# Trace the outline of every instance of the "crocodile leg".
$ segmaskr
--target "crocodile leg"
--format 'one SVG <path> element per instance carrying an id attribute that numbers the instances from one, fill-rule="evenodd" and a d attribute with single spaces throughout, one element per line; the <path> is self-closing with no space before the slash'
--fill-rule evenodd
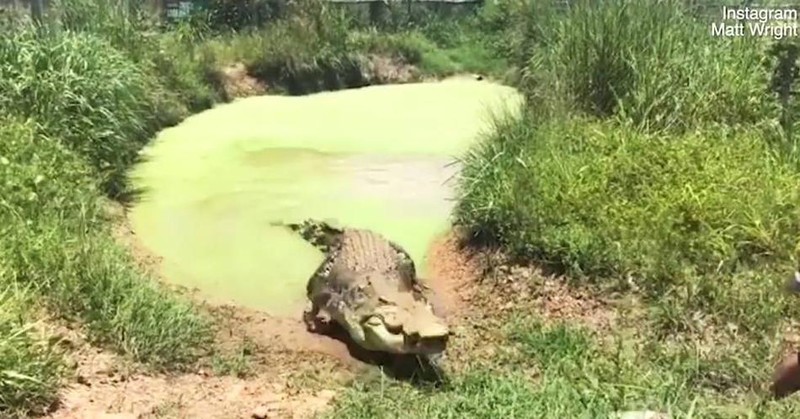
<path id="1" fill-rule="evenodd" d="M 397 253 L 398 261 L 398 270 L 401 274 L 401 278 L 407 287 L 422 295 L 429 291 L 428 287 L 418 279 L 415 263 L 409 254 L 398 244 L 392 241 L 387 241 L 390 247 Z"/>
<path id="2" fill-rule="evenodd" d="M 328 310 L 325 310 L 331 304 L 336 304 L 335 298 L 326 284 L 327 278 L 319 275 L 315 273 L 309 280 L 307 284 L 307 295 L 310 303 L 308 308 L 303 312 L 303 320 L 308 330 L 317 333 L 323 333 L 326 328 L 326 323 L 331 319 L 327 319 L 323 322 L 319 315 L 324 311 L 327 316 L 325 317 L 330 317 Z"/>
<path id="3" fill-rule="evenodd" d="M 331 301 L 333 296 L 329 293 L 325 292 L 321 292 L 313 295 L 310 301 L 309 307 L 303 312 L 303 320 L 308 330 L 314 333 L 324 333 L 327 329 L 328 323 L 331 319 L 322 319 L 320 315 L 323 310 Z"/>
<path id="4" fill-rule="evenodd" d="M 412 276 L 416 276 L 416 267 L 414 262 L 410 255 L 400 245 L 393 241 L 387 240 L 388 245 L 395 251 L 402 260 L 402 263 L 406 274 L 410 274 Z"/>

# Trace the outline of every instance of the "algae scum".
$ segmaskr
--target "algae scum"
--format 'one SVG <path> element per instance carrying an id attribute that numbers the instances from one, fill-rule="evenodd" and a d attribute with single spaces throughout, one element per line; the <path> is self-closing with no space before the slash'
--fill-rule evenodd
<path id="1" fill-rule="evenodd" d="M 143 151 L 145 162 L 136 167 L 131 176 L 136 186 L 145 189 L 144 195 L 131 212 L 131 222 L 142 244 L 161 257 L 164 276 L 174 283 L 194 288 L 219 301 L 229 301 L 275 314 L 287 313 L 305 303 L 305 283 L 324 256 L 289 230 L 270 224 L 276 221 L 296 222 L 308 217 L 378 231 L 408 249 L 424 276 L 425 254 L 433 238 L 447 229 L 452 205 L 450 198 L 457 168 L 454 163 L 489 125 L 491 113 L 519 110 L 520 96 L 511 88 L 485 82 L 456 79 L 442 82 L 371 87 L 299 97 L 268 96 L 243 99 L 193 116 L 180 125 L 162 132 L 149 148 Z"/>

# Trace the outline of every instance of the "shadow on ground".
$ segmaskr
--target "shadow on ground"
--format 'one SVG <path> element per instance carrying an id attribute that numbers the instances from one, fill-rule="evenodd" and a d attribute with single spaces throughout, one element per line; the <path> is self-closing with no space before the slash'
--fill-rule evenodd
<path id="1" fill-rule="evenodd" d="M 366 350 L 355 343 L 344 328 L 334 322 L 325 324 L 319 333 L 345 344 L 350 355 L 355 359 L 366 364 L 380 367 L 385 374 L 394 379 L 405 381 L 417 386 L 433 386 L 437 387 L 446 383 L 447 379 L 445 372 L 441 368 L 426 357 L 414 355 L 397 355 Z"/>

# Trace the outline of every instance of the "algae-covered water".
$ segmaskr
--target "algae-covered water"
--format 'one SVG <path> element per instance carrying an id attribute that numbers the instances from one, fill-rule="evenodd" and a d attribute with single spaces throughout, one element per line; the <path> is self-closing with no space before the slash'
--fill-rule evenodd
<path id="1" fill-rule="evenodd" d="M 143 153 L 146 161 L 135 168 L 131 179 L 146 192 L 130 213 L 132 224 L 143 245 L 162 257 L 165 277 L 178 284 L 197 288 L 213 299 L 229 301 L 275 314 L 287 313 L 305 303 L 305 283 L 323 255 L 290 231 L 270 224 L 276 221 L 300 221 L 308 217 L 379 231 L 408 249 L 424 276 L 425 254 L 433 238 L 448 227 L 452 183 L 458 168 L 453 162 L 477 139 L 481 130 L 488 128 L 490 113 L 519 110 L 519 96 L 512 88 L 479 81 L 458 79 L 443 82 L 371 87 L 299 97 L 264 96 L 240 100 L 191 117 L 179 126 L 163 131 Z"/>

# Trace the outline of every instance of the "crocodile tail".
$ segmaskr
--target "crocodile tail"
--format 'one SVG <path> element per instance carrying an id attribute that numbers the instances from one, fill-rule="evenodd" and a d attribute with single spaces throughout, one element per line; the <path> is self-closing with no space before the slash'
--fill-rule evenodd
<path id="1" fill-rule="evenodd" d="M 298 223 L 271 223 L 274 225 L 282 225 L 299 234 L 305 240 L 322 251 L 327 253 L 335 243 L 337 243 L 343 231 L 332 226 L 328 222 L 308 219 Z"/>

